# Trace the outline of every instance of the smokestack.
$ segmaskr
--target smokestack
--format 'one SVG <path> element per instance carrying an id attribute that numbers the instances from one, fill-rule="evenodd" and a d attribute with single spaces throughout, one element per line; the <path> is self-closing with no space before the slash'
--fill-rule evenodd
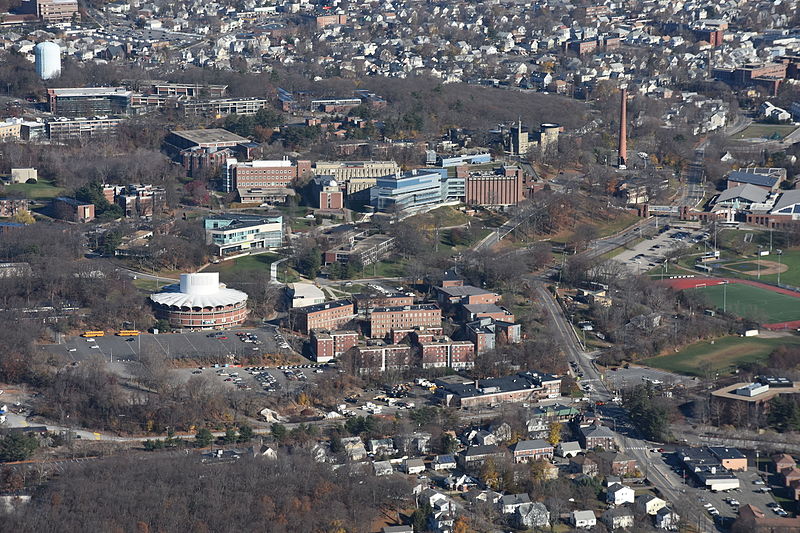
<path id="1" fill-rule="evenodd" d="M 626 109 L 627 92 L 626 88 L 621 88 L 620 115 L 619 138 L 618 149 L 619 147 L 618 159 L 618 164 L 619 168 L 626 168 L 627 152 L 627 107 Z"/>

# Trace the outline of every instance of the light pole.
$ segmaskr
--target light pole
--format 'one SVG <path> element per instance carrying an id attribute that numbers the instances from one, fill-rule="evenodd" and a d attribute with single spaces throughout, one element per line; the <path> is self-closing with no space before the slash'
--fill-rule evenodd
<path id="1" fill-rule="evenodd" d="M 726 280 L 724 281 L 723 282 L 723 313 L 727 312 L 726 311 L 727 291 L 727 287 L 728 281 Z"/>
<path id="2" fill-rule="evenodd" d="M 760 279 L 760 262 L 761 252 L 763 248 L 763 245 L 759 245 L 758 248 L 759 248 L 757 260 L 757 278 Z"/>
<path id="3" fill-rule="evenodd" d="M 780 276 L 782 268 L 781 263 L 781 257 L 783 252 L 782 249 L 777 249 L 776 251 L 778 258 L 778 263 L 779 265 L 777 275 L 777 282 L 779 286 L 780 284 Z"/>

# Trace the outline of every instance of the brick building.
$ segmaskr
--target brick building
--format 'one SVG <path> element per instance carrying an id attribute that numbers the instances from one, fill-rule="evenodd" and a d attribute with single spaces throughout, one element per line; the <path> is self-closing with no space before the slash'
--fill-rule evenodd
<path id="1" fill-rule="evenodd" d="M 53 200 L 52 206 L 55 218 L 77 222 L 89 222 L 95 219 L 95 206 L 92 204 L 87 204 L 72 198 L 62 197 L 58 197 Z"/>
<path id="2" fill-rule="evenodd" d="M 225 163 L 225 167 L 223 171 L 223 188 L 226 192 L 239 191 L 241 197 L 243 190 L 264 189 L 282 189 L 291 188 L 298 180 L 311 176 L 311 162 L 302 160 L 294 162 L 286 158 L 281 160 L 259 160 L 247 162 L 241 162 L 234 158 L 229 158 Z"/>
<path id="3" fill-rule="evenodd" d="M 374 345 L 356 347 L 347 352 L 347 360 L 344 365 L 349 366 L 353 373 L 366 374 L 409 369 L 415 364 L 411 346 L 404 344 L 387 344 L 379 343 Z"/>
<path id="4" fill-rule="evenodd" d="M 465 383 L 453 383 L 441 380 L 436 381 L 437 386 L 436 395 L 444 405 L 466 407 L 493 405 L 504 403 L 527 402 L 535 402 L 542 399 L 549 399 L 558 398 L 561 394 L 561 378 L 555 375 L 533 372 L 523 372 L 513 375 L 474 381 Z"/>
<path id="5" fill-rule="evenodd" d="M 438 295 L 437 300 L 443 306 L 450 306 L 460 304 L 495 304 L 500 300 L 500 295 L 480 288 L 469 285 L 452 285 L 448 284 L 448 286 L 444 286 L 437 288 Z"/>
<path id="6" fill-rule="evenodd" d="M 418 305 L 383 307 L 374 308 L 369 318 L 370 334 L 371 338 L 383 338 L 393 329 L 411 328 L 420 326 L 441 327 L 441 310 L 436 304 L 418 304 Z"/>
<path id="7" fill-rule="evenodd" d="M 348 300 L 338 300 L 299 308 L 291 309 L 289 314 L 290 328 L 304 334 L 308 334 L 313 330 L 335 330 L 354 318 L 354 307 L 352 302 Z"/>
<path id="8" fill-rule="evenodd" d="M 449 367 L 455 369 L 462 369 L 474 367 L 475 355 L 475 347 L 473 343 L 469 341 L 455 341 L 446 336 L 437 336 L 429 340 L 419 342 L 422 364 L 422 368 L 440 368 Z"/>
<path id="9" fill-rule="evenodd" d="M 515 205 L 524 200 L 524 176 L 521 167 L 503 166 L 491 172 L 470 172 L 465 180 L 465 204 L 474 205 L 500 207 Z"/>
<path id="10" fill-rule="evenodd" d="M 29 211 L 30 207 L 30 200 L 24 199 L 0 199 L 0 217 L 11 217 L 22 211 Z"/>
<path id="11" fill-rule="evenodd" d="M 314 330 L 312 334 L 311 342 L 316 362 L 326 362 L 339 357 L 358 344 L 358 333 L 354 331 L 320 331 Z"/>

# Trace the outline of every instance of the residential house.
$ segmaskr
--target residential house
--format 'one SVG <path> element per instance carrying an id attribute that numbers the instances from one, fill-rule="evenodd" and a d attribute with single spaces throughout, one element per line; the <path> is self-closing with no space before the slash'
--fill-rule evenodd
<path id="1" fill-rule="evenodd" d="M 573 527 L 581 529 L 589 529 L 595 527 L 597 522 L 595 514 L 592 510 L 579 510 L 571 512 L 570 516 L 570 523 Z"/>
<path id="2" fill-rule="evenodd" d="M 677 531 L 680 519 L 679 515 L 674 511 L 668 507 L 662 507 L 656 514 L 654 518 L 654 523 L 657 528 L 672 531 Z"/>
<path id="3" fill-rule="evenodd" d="M 432 466 L 433 470 L 437 471 L 444 470 L 451 470 L 457 467 L 456 461 L 453 455 L 446 454 L 444 455 L 437 455 L 432 462 Z"/>
<path id="4" fill-rule="evenodd" d="M 572 458 L 569 463 L 569 470 L 571 473 L 584 475 L 594 477 L 599 474 L 599 466 L 597 462 L 591 458 L 585 455 L 579 455 Z"/>
<path id="5" fill-rule="evenodd" d="M 513 445 L 512 450 L 513 456 L 516 463 L 541 459 L 553 459 L 554 447 L 545 441 L 540 439 L 538 440 L 530 440 L 520 441 Z"/>
<path id="6" fill-rule="evenodd" d="M 419 431 L 411 433 L 398 435 L 394 437 L 394 443 L 398 451 L 405 454 L 426 455 L 430 452 L 430 441 L 432 437 L 431 433 Z"/>
<path id="7" fill-rule="evenodd" d="M 360 437 L 350 437 L 342 439 L 343 447 L 348 457 L 353 461 L 360 461 L 365 459 L 368 455 L 363 442 Z"/>
<path id="8" fill-rule="evenodd" d="M 631 528 L 634 523 L 634 513 L 628 508 L 623 506 L 609 509 L 602 514 L 601 520 L 607 527 L 610 530 Z"/>
<path id="9" fill-rule="evenodd" d="M 775 466 L 775 472 L 781 472 L 785 469 L 795 467 L 796 463 L 794 459 L 791 455 L 783 453 L 785 454 L 778 454 L 773 456 L 772 459 Z"/>
<path id="10" fill-rule="evenodd" d="M 529 495 L 526 493 L 521 493 L 519 494 L 512 494 L 503 496 L 498 503 L 500 509 L 503 514 L 512 514 L 522 505 L 531 503 Z"/>
<path id="11" fill-rule="evenodd" d="M 621 505 L 627 503 L 634 504 L 635 495 L 634 490 L 627 486 L 617 483 L 615 483 L 607 488 L 607 495 L 606 499 L 607 503 L 615 505 Z"/>
<path id="12" fill-rule="evenodd" d="M 464 474 L 459 475 L 451 474 L 443 480 L 444 486 L 450 490 L 463 492 L 468 491 L 478 486 L 478 481 L 474 478 L 468 475 Z"/>
<path id="13" fill-rule="evenodd" d="M 544 504 L 540 502 L 521 504 L 515 511 L 512 521 L 517 528 L 524 529 L 542 529 L 550 526 L 550 513 Z"/>
<path id="14" fill-rule="evenodd" d="M 375 461 L 373 464 L 374 475 L 377 476 L 391 475 L 394 471 L 393 467 L 390 461 Z"/>
<path id="15" fill-rule="evenodd" d="M 370 453 L 377 455 L 392 455 L 396 453 L 393 441 L 390 437 L 385 439 L 371 439 L 367 444 L 367 448 Z"/>
<path id="16" fill-rule="evenodd" d="M 403 467 L 404 471 L 408 474 L 413 475 L 418 474 L 424 472 L 426 468 L 423 459 L 419 458 L 408 458 L 404 460 Z"/>
<path id="17" fill-rule="evenodd" d="M 637 496 L 635 500 L 635 505 L 637 512 L 653 516 L 657 514 L 660 509 L 666 507 L 666 503 L 664 500 L 649 494 Z"/>
<path id="18" fill-rule="evenodd" d="M 579 454 L 583 452 L 580 443 L 576 441 L 570 441 L 566 442 L 563 442 L 558 445 L 557 452 L 559 456 L 566 458 L 570 458 L 575 457 Z"/>
<path id="19" fill-rule="evenodd" d="M 472 468 L 482 466 L 487 459 L 498 459 L 502 457 L 504 453 L 497 445 L 480 445 L 478 446 L 471 446 L 462 452 L 459 457 L 463 468 Z"/>
<path id="20" fill-rule="evenodd" d="M 502 494 L 491 490 L 482 490 L 474 488 L 463 494 L 464 499 L 474 505 L 477 505 L 483 503 L 494 505 L 498 503 L 502 497 Z"/>
<path id="21" fill-rule="evenodd" d="M 785 487 L 789 487 L 792 483 L 796 481 L 800 481 L 800 469 L 795 466 L 783 469 L 780 473 L 780 476 L 782 480 Z"/>

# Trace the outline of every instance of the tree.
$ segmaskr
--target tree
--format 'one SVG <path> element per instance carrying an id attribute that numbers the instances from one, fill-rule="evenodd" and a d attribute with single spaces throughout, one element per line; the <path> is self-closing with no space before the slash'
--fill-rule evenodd
<path id="1" fill-rule="evenodd" d="M 550 424 L 549 431 L 548 442 L 553 446 L 557 446 L 561 441 L 561 434 L 562 426 L 560 422 L 555 421 Z"/>
<path id="2" fill-rule="evenodd" d="M 288 432 L 287 428 L 283 425 L 278 423 L 273 423 L 271 427 L 271 433 L 273 437 L 280 442 L 284 441 L 288 437 Z"/>
<path id="3" fill-rule="evenodd" d="M 454 533 L 468 533 L 471 531 L 470 527 L 469 522 L 466 517 L 462 516 L 455 520 L 452 531 Z"/>
<path id="4" fill-rule="evenodd" d="M 242 424 L 239 428 L 239 434 L 238 441 L 241 443 L 246 443 L 252 440 L 254 436 L 254 432 L 252 427 L 246 424 Z"/>
<path id="5" fill-rule="evenodd" d="M 202 448 L 210 446 L 214 439 L 212 432 L 207 428 L 201 428 L 195 436 L 197 446 Z"/>
<path id="6" fill-rule="evenodd" d="M 232 444 L 237 442 L 237 437 L 236 430 L 232 428 L 227 428 L 224 437 L 223 435 L 223 440 L 224 444 Z"/>
<path id="7" fill-rule="evenodd" d="M 23 209 L 17 211 L 12 217 L 12 221 L 23 224 L 35 224 L 35 219 L 29 211 Z"/>
<path id="8" fill-rule="evenodd" d="M 501 478 L 497 470 L 494 460 L 490 458 L 485 461 L 481 470 L 481 478 L 487 487 L 493 490 L 497 490 L 500 486 Z"/>
<path id="9" fill-rule="evenodd" d="M 38 447 L 38 442 L 35 436 L 29 434 L 27 435 L 20 433 L 13 433 L 5 436 L 0 442 L 0 462 L 23 461 L 30 457 Z"/>

